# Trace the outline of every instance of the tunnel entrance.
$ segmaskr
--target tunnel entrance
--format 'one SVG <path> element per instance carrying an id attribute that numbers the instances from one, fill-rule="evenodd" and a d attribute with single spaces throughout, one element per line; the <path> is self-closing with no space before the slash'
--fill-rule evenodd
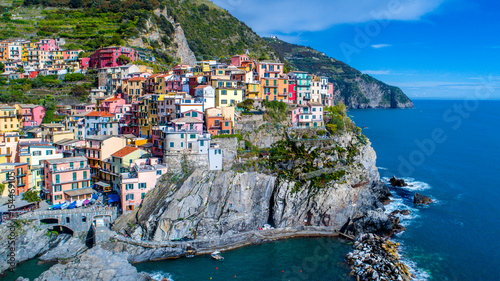
<path id="1" fill-rule="evenodd" d="M 48 229 L 51 231 L 55 231 L 59 233 L 60 234 L 64 233 L 66 234 L 73 235 L 74 233 L 75 232 L 71 229 L 65 226 L 60 225 L 54 226 Z"/>

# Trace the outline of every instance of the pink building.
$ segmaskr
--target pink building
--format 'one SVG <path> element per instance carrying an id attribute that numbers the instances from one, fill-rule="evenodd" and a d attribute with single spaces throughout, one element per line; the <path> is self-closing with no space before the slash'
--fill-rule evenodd
<path id="1" fill-rule="evenodd" d="M 238 67 L 241 67 L 243 62 L 247 62 L 251 60 L 250 59 L 248 55 L 244 54 L 243 55 L 239 55 L 233 56 L 231 58 L 231 65 Z"/>
<path id="2" fill-rule="evenodd" d="M 54 51 L 59 50 L 59 48 L 56 44 L 55 40 L 53 39 L 42 39 L 37 43 L 38 47 L 39 50 L 48 51 Z"/>
<path id="3" fill-rule="evenodd" d="M 199 134 L 203 134 L 203 126 L 204 122 L 201 120 L 196 118 L 190 117 L 184 117 L 172 120 L 173 126 L 175 131 L 178 132 L 195 132 L 195 131 Z"/>
<path id="4" fill-rule="evenodd" d="M 256 70 L 258 74 L 259 78 L 275 78 L 282 77 L 282 76 L 284 72 L 284 64 L 282 63 L 266 62 L 258 62 L 256 65 Z"/>
<path id="5" fill-rule="evenodd" d="M 85 58 L 80 58 L 79 61 L 79 65 L 80 69 L 88 69 L 90 66 L 90 58 L 83 57 Z"/>
<path id="6" fill-rule="evenodd" d="M 121 203 L 123 211 L 124 212 L 133 210 L 139 206 L 147 192 L 155 187 L 157 181 L 161 176 L 167 172 L 167 167 L 159 164 L 159 158 L 150 158 L 148 159 L 136 159 L 131 166 L 131 172 L 127 173 L 121 173 L 120 176 L 121 180 L 120 185 L 120 189 Z"/>
<path id="7" fill-rule="evenodd" d="M 174 75 L 173 76 L 167 77 L 165 82 L 165 86 L 166 92 L 177 92 L 182 91 L 182 81 L 180 77 L 181 76 Z"/>
<path id="8" fill-rule="evenodd" d="M 326 100 L 325 104 L 328 106 L 332 106 L 334 105 L 334 101 L 333 100 L 335 88 L 333 83 L 328 83 L 328 87 Z"/>
<path id="9" fill-rule="evenodd" d="M 319 103 L 308 102 L 306 106 L 302 106 L 295 108 L 292 112 L 292 122 L 293 126 L 304 128 L 319 128 L 324 126 L 323 111 L 323 105 Z"/>
<path id="10" fill-rule="evenodd" d="M 92 195 L 93 191 L 90 187 L 90 169 L 86 157 L 73 157 L 71 158 L 66 158 L 46 160 L 44 169 L 45 179 L 45 186 L 43 190 L 44 198 L 50 201 L 54 204 L 78 200 L 90 199 Z"/>
<path id="11" fill-rule="evenodd" d="M 35 127 L 40 126 L 45 115 L 45 109 L 44 107 L 40 105 L 26 104 L 19 104 L 15 106 L 17 111 L 17 114 L 21 116 L 21 121 L 22 127 Z"/>
<path id="12" fill-rule="evenodd" d="M 89 66 L 92 68 L 116 67 L 121 65 L 117 60 L 120 55 L 128 56 L 132 60 L 130 61 L 135 61 L 135 52 L 133 48 L 128 47 L 124 47 L 118 46 L 120 47 L 108 47 L 99 49 L 94 52 L 90 57 L 90 62 Z"/>
<path id="13" fill-rule="evenodd" d="M 99 107 L 99 111 L 100 111 L 112 114 L 121 113 L 119 109 L 123 108 L 123 107 L 126 103 L 125 99 L 116 97 L 112 97 L 114 98 L 109 98 L 104 100 Z"/>
<path id="14" fill-rule="evenodd" d="M 63 59 L 66 61 L 77 61 L 79 53 L 83 52 L 83 50 L 67 50 L 63 51 Z"/>

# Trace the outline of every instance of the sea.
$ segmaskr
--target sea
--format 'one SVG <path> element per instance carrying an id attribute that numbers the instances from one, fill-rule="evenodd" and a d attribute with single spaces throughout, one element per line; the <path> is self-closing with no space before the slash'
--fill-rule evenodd
<path id="1" fill-rule="evenodd" d="M 415 280 L 500 280 L 500 101 L 459 101 L 415 100 L 413 109 L 390 109 L 352 110 L 347 113 L 370 140 L 377 154 L 377 163 L 382 179 L 386 181 L 393 176 L 403 178 L 409 185 L 405 187 L 392 189 L 393 202 L 386 206 L 386 212 L 397 210 L 411 210 L 409 215 L 400 217 L 405 230 L 391 238 L 401 244 L 401 257 L 410 267 Z M 168 278 L 173 281 L 210 280 L 354 280 L 349 274 L 349 268 L 343 257 L 352 249 L 350 242 L 334 238 L 302 238 L 279 241 L 244 247 L 221 253 L 226 259 L 221 263 L 207 256 L 144 263 L 135 265 L 138 270 L 148 272 L 156 279 Z M 18 272 L 29 270 L 32 276 L 46 269 L 47 265 L 34 265 L 32 261 L 20 265 Z M 413 206 L 413 197 L 416 192 L 431 197 L 433 203 L 426 206 Z M 10 279 L 23 274 L 10 274 Z"/>

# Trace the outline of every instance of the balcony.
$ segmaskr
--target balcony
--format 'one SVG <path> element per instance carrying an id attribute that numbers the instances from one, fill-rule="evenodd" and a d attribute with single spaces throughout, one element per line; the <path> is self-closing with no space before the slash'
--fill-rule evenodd
<path id="1" fill-rule="evenodd" d="M 303 97 L 303 100 L 311 100 L 310 96 L 307 95 Z"/>
<path id="2" fill-rule="evenodd" d="M 81 166 L 70 168 L 72 167 L 66 167 L 58 168 L 54 170 L 53 168 L 49 168 L 49 172 L 52 173 L 57 173 L 68 172 L 73 171 L 86 170 L 90 169 L 90 165 L 84 165 L 83 167 Z"/>

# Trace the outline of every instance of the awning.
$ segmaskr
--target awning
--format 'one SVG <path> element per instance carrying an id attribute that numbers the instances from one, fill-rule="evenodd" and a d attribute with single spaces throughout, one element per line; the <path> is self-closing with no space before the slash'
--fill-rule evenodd
<path id="1" fill-rule="evenodd" d="M 112 203 L 116 203 L 114 202 L 118 203 L 119 201 L 119 196 L 116 194 L 112 194 L 108 195 L 108 204 Z"/>
<path id="2" fill-rule="evenodd" d="M 111 186 L 110 185 L 110 184 L 100 181 L 95 184 L 96 185 L 97 185 L 103 188 Z"/>
<path id="3" fill-rule="evenodd" d="M 90 194 L 94 193 L 92 188 L 83 188 L 85 189 L 80 189 L 68 191 L 66 191 L 63 193 L 71 197 Z"/>

